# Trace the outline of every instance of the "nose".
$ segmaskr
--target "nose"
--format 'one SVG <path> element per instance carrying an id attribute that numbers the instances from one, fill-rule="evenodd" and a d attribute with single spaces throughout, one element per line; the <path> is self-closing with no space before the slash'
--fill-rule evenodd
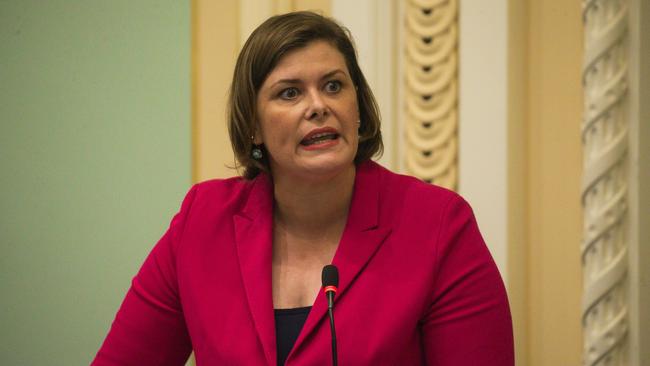
<path id="1" fill-rule="evenodd" d="M 309 120 L 323 120 L 329 113 L 328 107 L 326 102 L 323 97 L 319 91 L 311 90 L 307 99 L 308 105 L 305 114 L 305 118 Z"/>

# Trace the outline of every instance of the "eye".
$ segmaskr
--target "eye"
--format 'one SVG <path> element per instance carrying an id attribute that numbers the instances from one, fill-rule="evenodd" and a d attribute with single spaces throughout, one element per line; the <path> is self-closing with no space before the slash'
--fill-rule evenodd
<path id="1" fill-rule="evenodd" d="M 294 87 L 284 89 L 279 93 L 279 97 L 286 100 L 291 100 L 295 99 L 298 95 L 299 93 L 298 89 Z"/>
<path id="2" fill-rule="evenodd" d="M 331 93 L 336 93 L 340 91 L 342 86 L 341 82 L 337 80 L 331 80 L 333 81 L 328 81 L 325 86 L 325 88 L 326 92 Z"/>

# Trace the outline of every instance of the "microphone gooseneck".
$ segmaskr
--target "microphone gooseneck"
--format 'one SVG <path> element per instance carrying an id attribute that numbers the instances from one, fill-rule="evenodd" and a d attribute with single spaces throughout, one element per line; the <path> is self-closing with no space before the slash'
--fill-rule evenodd
<path id="1" fill-rule="evenodd" d="M 338 289 L 338 271 L 336 266 L 332 265 L 327 265 L 323 268 L 322 275 L 322 287 L 327 297 L 328 305 L 328 313 L 330 321 L 331 334 L 332 338 L 332 354 L 333 366 L 337 366 L 337 350 L 335 326 L 333 310 L 334 304 L 334 297 Z"/>

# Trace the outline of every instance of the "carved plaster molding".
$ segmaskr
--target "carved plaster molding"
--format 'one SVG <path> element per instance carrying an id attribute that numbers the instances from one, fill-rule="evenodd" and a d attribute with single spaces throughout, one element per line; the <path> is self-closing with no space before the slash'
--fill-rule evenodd
<path id="1" fill-rule="evenodd" d="M 585 57 L 583 69 L 583 84 L 585 101 L 582 131 L 584 162 L 582 201 L 584 219 L 582 253 L 584 294 L 582 318 L 584 343 L 583 365 L 628 365 L 628 245 L 627 228 L 629 224 L 628 211 L 628 175 L 627 171 L 628 133 L 629 126 L 627 109 L 628 97 L 628 0 L 583 0 L 583 16 L 585 35 Z"/>
<path id="2" fill-rule="evenodd" d="M 458 83 L 458 0 L 406 0 L 404 12 L 405 23 L 404 36 L 404 90 L 403 95 L 405 144 L 404 148 L 405 166 L 408 173 L 432 183 L 456 190 L 458 183 L 457 151 L 458 95 L 457 89 Z"/>

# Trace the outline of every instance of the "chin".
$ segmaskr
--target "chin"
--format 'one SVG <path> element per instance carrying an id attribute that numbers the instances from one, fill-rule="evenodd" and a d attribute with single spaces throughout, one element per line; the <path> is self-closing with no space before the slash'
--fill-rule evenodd
<path id="1" fill-rule="evenodd" d="M 325 179 L 332 178 L 346 171 L 347 169 L 354 168 L 354 156 L 342 158 L 342 157 L 335 158 L 327 157 L 321 157 L 310 159 L 301 164 L 300 175 L 308 179 Z"/>

